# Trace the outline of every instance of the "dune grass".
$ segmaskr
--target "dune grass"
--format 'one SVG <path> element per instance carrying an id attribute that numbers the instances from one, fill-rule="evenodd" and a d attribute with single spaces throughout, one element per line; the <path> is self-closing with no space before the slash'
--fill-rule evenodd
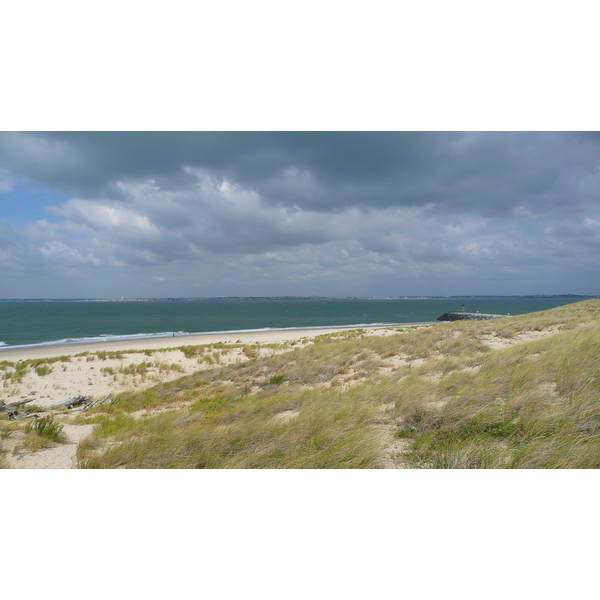
<path id="1" fill-rule="evenodd" d="M 25 433 L 33 433 L 48 440 L 53 442 L 59 440 L 63 429 L 63 425 L 56 423 L 51 415 L 47 415 L 36 419 L 32 422 L 28 423 L 25 429 Z"/>
<path id="2" fill-rule="evenodd" d="M 15 433 L 20 431 L 25 434 L 21 441 L 13 447 L 13 455 L 22 452 L 35 452 L 42 449 L 50 447 L 56 444 L 65 442 L 65 437 L 63 433 L 63 425 L 55 421 L 52 415 L 45 415 L 45 416 L 24 422 L 18 422 L 4 423 L 0 430 L 0 440 L 5 439 Z"/>
<path id="3" fill-rule="evenodd" d="M 353 395 L 325 391 L 320 393 L 297 392 L 293 394 L 271 393 L 245 397 L 217 396 L 197 398 L 186 410 L 171 411 L 136 420 L 127 414 L 119 413 L 113 418 L 106 416 L 98 418 L 99 426 L 93 437 L 97 439 L 109 439 L 119 442 L 100 454 L 94 454 L 94 441 L 90 441 L 92 452 L 90 456 L 84 443 L 78 451 L 82 467 L 92 468 L 125 466 L 136 468 L 361 468 L 377 466 L 378 434 L 372 426 L 373 412 L 368 404 Z M 282 422 L 275 417 L 283 410 L 298 412 L 295 418 Z"/>
<path id="4" fill-rule="evenodd" d="M 403 440 L 402 466 L 421 468 L 588 468 L 600 466 L 600 300 L 590 300 L 546 311 L 486 322 L 455 322 L 398 331 L 380 337 L 357 331 L 349 335 L 331 334 L 268 356 L 249 346 L 244 351 L 249 360 L 238 364 L 218 365 L 145 391 L 120 394 L 119 402 L 90 411 L 82 420 L 99 424 L 93 435 L 81 444 L 77 455 L 82 468 L 374 468 L 384 466 L 383 451 L 391 436 Z M 205 352 L 185 348 L 191 356 L 204 356 Z M 501 340 L 506 347 L 496 350 L 491 342 Z"/>
<path id="5" fill-rule="evenodd" d="M 563 332 L 539 341 L 528 342 L 490 353 L 476 374 L 444 377 L 437 384 L 406 399 L 400 398 L 396 404 L 396 416 L 400 425 L 395 435 L 414 441 L 408 458 L 417 466 L 437 467 L 514 468 L 587 468 L 600 466 L 600 324 L 591 323 L 579 329 Z M 439 410 L 429 410 L 424 400 L 427 394 L 431 404 L 443 404 Z M 411 385 L 426 386 L 421 378 Z"/>

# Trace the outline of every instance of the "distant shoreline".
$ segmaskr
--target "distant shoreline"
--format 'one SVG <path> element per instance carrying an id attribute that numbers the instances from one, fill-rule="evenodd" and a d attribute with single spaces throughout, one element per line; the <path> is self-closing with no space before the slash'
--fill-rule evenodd
<path id="1" fill-rule="evenodd" d="M 18 298 L 0 298 L 0 302 L 169 302 L 195 301 L 252 300 L 331 300 L 392 300 L 447 299 L 492 299 L 529 298 L 533 299 L 546 298 L 576 298 L 589 299 L 600 298 L 600 295 L 572 294 L 554 294 L 550 295 L 539 294 L 535 295 L 463 295 L 441 296 L 432 295 L 424 296 L 413 296 L 359 297 L 354 296 L 340 297 L 310 296 L 235 296 L 201 297 L 180 297 L 146 298 L 142 297 L 136 298 Z"/>

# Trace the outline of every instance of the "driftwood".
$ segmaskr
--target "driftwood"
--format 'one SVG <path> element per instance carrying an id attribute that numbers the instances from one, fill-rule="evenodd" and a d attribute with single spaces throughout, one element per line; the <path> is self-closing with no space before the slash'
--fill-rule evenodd
<path id="1" fill-rule="evenodd" d="M 89 395 L 84 396 L 80 394 L 79 396 L 71 397 L 61 401 L 53 403 L 48 407 L 55 408 L 65 407 L 69 409 L 83 404 L 87 405 L 90 397 Z"/>
<path id="2" fill-rule="evenodd" d="M 27 410 L 24 411 L 24 412 L 20 414 L 16 417 L 15 418 L 21 419 L 34 418 L 38 418 L 40 415 L 40 413 L 36 412 L 31 413 Z"/>
<path id="3" fill-rule="evenodd" d="M 18 415 L 18 409 L 16 408 L 7 408 L 6 410 L 9 420 L 14 420 Z"/>
<path id="4" fill-rule="evenodd" d="M 30 399 L 20 400 L 12 403 L 6 404 L 2 401 L 0 401 L 0 411 L 4 411 L 7 413 L 9 420 L 13 420 L 18 417 L 19 413 L 20 407 L 35 400 L 35 397 Z M 25 414 L 29 411 L 25 410 Z"/>
<path id="5" fill-rule="evenodd" d="M 112 392 L 110 392 L 103 398 L 87 404 L 83 409 L 83 411 L 86 411 L 90 409 L 101 405 L 109 399 L 112 394 Z"/>
<path id="6" fill-rule="evenodd" d="M 97 407 L 107 402 L 111 404 L 119 399 L 113 396 L 111 391 L 105 397 L 89 403 L 90 395 L 79 395 L 55 402 L 45 407 L 55 409 L 66 408 L 70 409 L 79 406 L 83 405 L 82 410 L 86 411 L 92 408 Z M 0 400 L 0 412 L 4 411 L 7 413 L 9 420 L 13 420 L 17 418 L 26 418 L 35 416 L 35 413 L 30 415 L 28 409 L 22 410 L 21 406 L 28 403 L 33 402 L 36 398 L 31 398 L 7 404 Z"/>
<path id="7" fill-rule="evenodd" d="M 13 408 L 17 408 L 23 405 L 34 401 L 37 398 L 31 398 L 29 399 L 21 400 L 6 404 L 2 401 L 0 401 L 0 410 L 8 410 Z"/>

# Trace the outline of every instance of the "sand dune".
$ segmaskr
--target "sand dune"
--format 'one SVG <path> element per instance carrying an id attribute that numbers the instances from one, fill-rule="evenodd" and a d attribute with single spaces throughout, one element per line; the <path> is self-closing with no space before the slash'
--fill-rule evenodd
<path id="1" fill-rule="evenodd" d="M 7 361 L 15 365 L 20 361 L 51 359 L 39 371 L 31 363 L 20 380 L 5 377 L 0 388 L 0 400 L 7 404 L 29 399 L 28 407 L 47 409 L 57 402 L 73 396 L 85 395 L 95 398 L 103 397 L 109 393 L 118 394 L 127 390 L 149 388 L 160 383 L 171 381 L 200 370 L 247 361 L 249 356 L 270 355 L 288 350 L 292 347 L 273 348 L 268 345 L 290 342 L 309 343 L 315 336 L 348 330 L 353 328 L 322 328 L 316 329 L 280 330 L 226 334 L 215 334 L 156 338 L 10 349 L 0 350 L 0 362 Z M 78 408 L 57 417 L 63 425 L 65 438 L 62 444 L 55 444 L 37 451 L 28 451 L 22 444 L 25 437 L 23 430 L 16 431 L 3 444 L 5 466 L 12 468 L 72 468 L 78 443 L 92 432 L 94 426 L 71 423 L 71 418 L 80 412 Z M 191 354 L 181 350 L 181 346 L 204 346 L 202 354 Z M 362 328 L 375 335 L 385 335 L 393 331 L 385 328 Z M 4 370 L 4 375 L 14 373 L 13 365 Z M 252 346 L 252 352 L 243 351 L 246 346 Z"/>

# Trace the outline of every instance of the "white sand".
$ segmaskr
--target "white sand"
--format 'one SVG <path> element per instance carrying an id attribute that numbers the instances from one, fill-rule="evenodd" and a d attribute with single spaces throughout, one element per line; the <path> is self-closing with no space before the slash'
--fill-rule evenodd
<path id="1" fill-rule="evenodd" d="M 80 441 L 93 432 L 94 425 L 76 425 L 63 423 L 63 432 L 67 440 L 63 443 L 54 445 L 36 452 L 28 452 L 24 450 L 12 452 L 17 443 L 23 439 L 23 432 L 16 432 L 9 440 L 6 456 L 6 461 L 9 468 L 28 469 L 70 469 L 74 467 L 77 449 Z"/>
<path id="2" fill-rule="evenodd" d="M 253 344 L 278 343 L 358 328 L 346 327 L 332 327 L 327 328 L 261 331 L 255 332 L 184 335 L 172 337 L 150 338 L 87 343 L 40 346 L 16 349 L 4 348 L 0 349 L 0 360 L 14 361 L 76 354 L 83 352 L 96 352 L 100 350 L 115 351 L 130 350 L 140 350 L 162 348 L 172 348 L 187 345 L 203 345 L 219 343 L 234 343 Z M 371 331 L 382 327 L 357 327 Z"/>

